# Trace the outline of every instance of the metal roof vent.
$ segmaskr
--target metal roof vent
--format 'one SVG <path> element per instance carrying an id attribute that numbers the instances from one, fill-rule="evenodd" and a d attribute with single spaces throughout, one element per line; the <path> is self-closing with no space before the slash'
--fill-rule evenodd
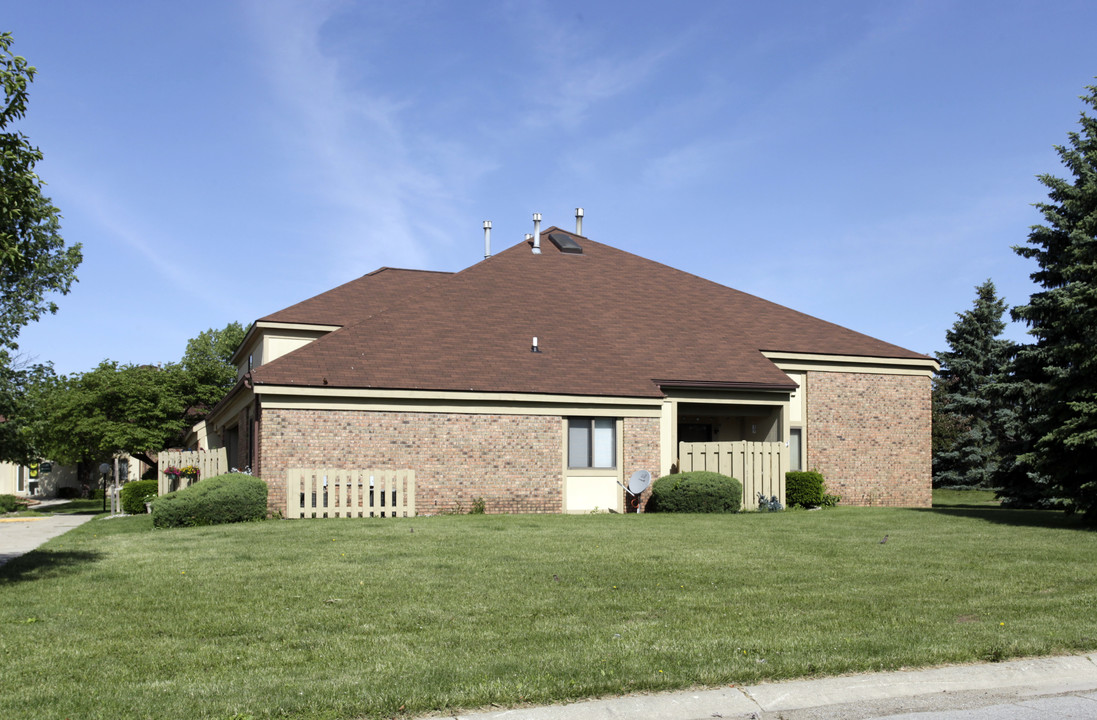
<path id="1" fill-rule="evenodd" d="M 553 232 L 549 234 L 549 239 L 558 249 L 561 253 L 574 254 L 582 254 L 584 249 L 569 235 L 559 232 Z"/>

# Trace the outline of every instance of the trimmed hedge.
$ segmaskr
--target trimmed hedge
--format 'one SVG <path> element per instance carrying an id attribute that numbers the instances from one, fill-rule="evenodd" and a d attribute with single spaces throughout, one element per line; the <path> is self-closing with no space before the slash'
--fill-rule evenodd
<path id="1" fill-rule="evenodd" d="M 146 513 L 145 503 L 155 499 L 158 493 L 158 482 L 155 478 L 150 480 L 141 480 L 124 484 L 120 490 L 120 496 L 121 506 L 124 513 L 133 515 Z"/>
<path id="2" fill-rule="evenodd" d="M 13 512 L 26 506 L 26 501 L 12 494 L 0 494 L 0 512 Z"/>
<path id="3" fill-rule="evenodd" d="M 825 480 L 822 474 L 816 471 L 791 471 L 786 473 L 786 504 L 790 507 L 795 505 L 806 508 L 835 506 L 841 498 L 826 493 Z"/>
<path id="4" fill-rule="evenodd" d="M 796 505 L 807 508 L 816 507 L 822 505 L 824 493 L 824 479 L 821 473 L 814 471 L 788 471 L 786 475 L 786 502 L 790 507 Z"/>
<path id="5" fill-rule="evenodd" d="M 735 513 L 741 511 L 743 487 L 740 481 L 731 477 L 712 472 L 697 471 L 685 473 L 668 475 L 656 480 L 652 486 L 652 492 L 645 509 L 646 512 L 712 513 Z"/>
<path id="6" fill-rule="evenodd" d="M 204 479 L 184 489 L 160 496 L 153 505 L 153 525 L 158 528 L 211 525 L 265 519 L 267 515 L 267 484 L 260 479 L 247 474 L 232 473 Z"/>

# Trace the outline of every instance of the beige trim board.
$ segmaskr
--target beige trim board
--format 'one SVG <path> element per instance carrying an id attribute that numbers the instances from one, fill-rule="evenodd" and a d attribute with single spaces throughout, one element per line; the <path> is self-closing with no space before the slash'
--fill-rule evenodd
<path id="1" fill-rule="evenodd" d="M 335 325 L 307 324 L 301 323 L 285 323 L 266 321 L 257 321 L 249 326 L 245 332 L 245 336 L 240 345 L 230 358 L 229 362 L 235 365 L 239 365 L 255 346 L 262 343 L 263 337 L 261 330 L 276 329 L 295 331 L 310 331 L 326 333 L 340 329 L 343 326 Z"/>
<path id="2" fill-rule="evenodd" d="M 774 352 L 764 351 L 763 355 L 783 371 L 811 371 L 874 374 L 919 375 L 930 377 L 940 370 L 940 365 L 930 357 L 923 360 L 858 356 L 848 356 Z"/>
<path id="3" fill-rule="evenodd" d="M 254 398 L 254 394 L 246 388 L 241 388 L 237 395 L 227 404 L 219 409 L 215 414 L 208 415 L 204 420 L 209 428 L 220 434 L 223 429 L 233 423 L 240 413 L 251 404 Z"/>
<path id="4" fill-rule="evenodd" d="M 623 464 L 624 460 L 624 419 L 618 418 L 615 424 L 615 468 L 569 468 L 568 463 L 568 417 L 561 417 L 561 456 L 562 474 L 561 511 L 565 514 L 587 514 L 593 511 L 623 513 L 625 500 L 622 482 L 624 478 Z"/>
<path id="5" fill-rule="evenodd" d="M 255 385 L 254 392 L 261 396 L 306 396 L 330 399 L 351 399 L 364 398 L 382 400 L 431 400 L 443 402 L 460 401 L 499 403 L 535 403 L 556 405 L 560 404 L 576 406 L 596 405 L 649 407 L 657 410 L 663 402 L 663 397 L 650 397 L 593 396 L 552 394 L 429 390 L 362 388 L 326 388 L 285 385 Z"/>
<path id="6" fill-rule="evenodd" d="M 372 411 L 387 412 L 449 413 L 466 414 L 580 416 L 597 417 L 660 417 L 660 406 L 642 407 L 622 405 L 593 406 L 580 404 L 573 398 L 571 404 L 526 401 L 500 402 L 489 403 L 472 399 L 380 398 L 348 398 L 265 396 L 260 400 L 263 409 Z"/>
<path id="7" fill-rule="evenodd" d="M 693 403 L 739 405 L 778 405 L 788 403 L 791 390 L 758 391 L 723 391 L 687 390 L 667 389 L 666 394 L 668 399 L 680 403 Z"/>
<path id="8" fill-rule="evenodd" d="M 260 395 L 308 395 L 317 397 L 425 399 L 441 400 L 462 399 L 481 401 L 510 401 L 579 404 L 640 405 L 658 407 L 663 402 L 663 397 L 650 397 L 595 396 L 552 394 L 429 390 L 364 388 L 326 388 L 285 385 L 255 385 L 255 392 Z"/>
<path id="9" fill-rule="evenodd" d="M 263 329 L 293 330 L 296 331 L 307 331 L 330 332 L 341 328 L 343 326 L 337 325 L 294 323 L 288 323 L 265 321 L 260 321 L 255 323 L 255 327 Z"/>

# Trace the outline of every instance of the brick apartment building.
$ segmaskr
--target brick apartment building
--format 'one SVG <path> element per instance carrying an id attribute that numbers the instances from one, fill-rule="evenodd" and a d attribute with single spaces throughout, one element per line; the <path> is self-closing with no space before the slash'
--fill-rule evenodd
<path id="1" fill-rule="evenodd" d="M 930 504 L 930 379 L 937 366 L 933 359 L 592 240 L 554 226 L 456 274 L 383 268 L 254 322 L 236 356 L 240 381 L 196 433 L 204 447 L 226 447 L 231 465 L 248 466 L 269 484 L 271 510 L 285 509 L 287 471 L 300 467 L 414 469 L 417 512 L 431 514 L 483 498 L 488 512 L 579 512 L 626 509 L 628 499 L 620 485 L 637 469 L 659 476 L 678 468 L 681 442 L 764 442 L 781 449 L 783 467 L 821 470 L 844 504 L 926 506 Z"/>

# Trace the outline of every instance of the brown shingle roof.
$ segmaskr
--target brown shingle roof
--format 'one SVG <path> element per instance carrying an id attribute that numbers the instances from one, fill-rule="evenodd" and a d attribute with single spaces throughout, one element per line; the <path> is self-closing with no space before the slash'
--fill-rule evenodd
<path id="1" fill-rule="evenodd" d="M 584 253 L 562 254 L 547 238 L 553 227 L 543 232 L 542 254 L 534 255 L 526 241 L 433 285 L 432 290 L 334 332 L 255 371 L 256 384 L 656 397 L 662 395 L 654 381 L 753 387 L 789 387 L 789 379 L 762 355 L 762 350 L 915 359 L 925 356 L 574 234 Z M 538 336 L 541 353 L 530 352 L 533 336 Z"/>
<path id="2" fill-rule="evenodd" d="M 411 296 L 417 295 L 453 273 L 402 269 L 383 267 L 361 277 L 260 319 L 266 322 L 295 323 L 344 326 L 364 319 Z"/>

